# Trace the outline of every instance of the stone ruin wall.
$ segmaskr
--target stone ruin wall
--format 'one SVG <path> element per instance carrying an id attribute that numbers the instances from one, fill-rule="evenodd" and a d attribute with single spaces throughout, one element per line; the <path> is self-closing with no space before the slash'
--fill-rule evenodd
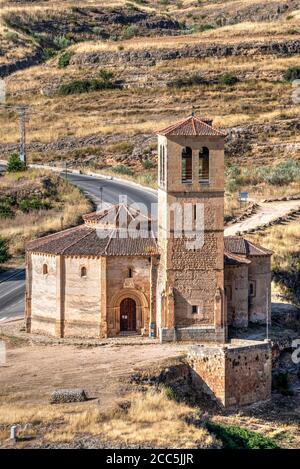
<path id="1" fill-rule="evenodd" d="M 269 341 L 253 343 L 248 345 L 212 346 L 197 346 L 191 347 L 188 357 L 188 362 L 193 371 L 193 378 L 196 384 L 202 386 L 203 390 L 218 401 L 223 407 L 229 407 L 240 406 L 268 400 L 271 396 L 271 382 L 272 360 L 271 347 Z"/>

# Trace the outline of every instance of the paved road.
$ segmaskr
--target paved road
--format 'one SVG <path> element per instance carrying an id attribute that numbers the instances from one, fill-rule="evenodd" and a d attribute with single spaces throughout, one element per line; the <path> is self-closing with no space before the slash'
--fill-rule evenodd
<path id="1" fill-rule="evenodd" d="M 81 188 L 86 195 L 90 197 L 96 206 L 100 204 L 101 200 L 100 186 L 103 188 L 102 197 L 103 203 L 112 203 L 114 204 L 119 202 L 119 196 L 126 196 L 129 204 L 138 202 L 144 204 L 151 211 L 151 204 L 156 202 L 157 198 L 154 192 L 135 187 L 129 184 L 104 178 L 73 174 L 69 173 L 67 177 L 69 181 Z M 0 274 L 0 322 L 8 321 L 13 318 L 22 316 L 24 312 L 25 276 L 24 269 L 14 270 L 10 270 Z M 6 168 L 0 165 L 0 171 Z"/>
<path id="2" fill-rule="evenodd" d="M 4 272 L 0 273 L 0 323 L 4 321 L 10 320 L 15 317 L 18 317 L 23 314 L 24 310 L 25 279 L 25 274 L 24 269 L 10 269 Z"/>
<path id="3" fill-rule="evenodd" d="M 114 204 L 119 202 L 121 197 L 127 196 L 127 203 L 143 203 L 150 211 L 151 207 L 151 204 L 157 202 L 157 198 L 155 192 L 153 191 L 137 187 L 125 182 L 121 182 L 105 178 L 90 176 L 69 173 L 67 177 L 69 181 L 80 187 L 86 195 L 90 197 L 97 206 L 101 201 L 101 194 L 100 187 L 102 187 L 102 193 L 103 201 Z"/>

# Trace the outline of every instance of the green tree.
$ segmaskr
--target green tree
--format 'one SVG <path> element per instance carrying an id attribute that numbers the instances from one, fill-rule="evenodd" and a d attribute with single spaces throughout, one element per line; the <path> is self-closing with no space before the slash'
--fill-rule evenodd
<path id="1" fill-rule="evenodd" d="M 8 261 L 10 257 L 9 253 L 8 244 L 7 240 L 0 236 L 0 263 L 4 263 Z"/>
<path id="2" fill-rule="evenodd" d="M 7 170 L 9 173 L 23 171 L 25 170 L 25 166 L 24 162 L 21 161 L 19 155 L 15 153 L 11 155 L 8 161 Z"/>
<path id="3" fill-rule="evenodd" d="M 289 67 L 285 73 L 284 74 L 284 79 L 287 81 L 291 82 L 295 80 L 300 79 L 300 66 L 295 66 L 293 67 Z"/>
<path id="4" fill-rule="evenodd" d="M 64 53 L 59 57 L 58 62 L 58 66 L 59 68 L 63 68 L 67 67 L 70 63 L 71 58 L 72 58 L 73 53 L 69 51 Z"/>
<path id="5" fill-rule="evenodd" d="M 231 86 L 235 84 L 239 81 L 237 77 L 231 73 L 225 73 L 225 74 L 220 76 L 218 79 L 219 83 L 223 85 Z"/>

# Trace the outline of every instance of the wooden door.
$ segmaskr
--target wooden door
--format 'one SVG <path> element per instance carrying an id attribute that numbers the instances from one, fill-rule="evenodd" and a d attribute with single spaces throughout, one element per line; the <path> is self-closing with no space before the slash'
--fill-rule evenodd
<path id="1" fill-rule="evenodd" d="M 134 300 L 130 298 L 126 298 L 121 302 L 120 307 L 120 331 L 136 331 L 136 304 Z"/>

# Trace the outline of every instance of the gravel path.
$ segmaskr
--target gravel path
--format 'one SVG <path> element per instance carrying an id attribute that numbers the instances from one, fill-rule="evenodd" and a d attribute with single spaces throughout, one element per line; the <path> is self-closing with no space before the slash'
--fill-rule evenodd
<path id="1" fill-rule="evenodd" d="M 249 217 L 249 218 L 242 221 L 234 224 L 225 228 L 225 236 L 231 236 L 237 234 L 238 232 L 242 232 L 246 231 L 250 229 L 255 229 L 267 223 L 268 223 L 288 214 L 291 210 L 295 210 L 300 209 L 300 200 L 291 200 L 289 201 L 285 201 L 263 202 L 259 203 L 259 207 L 256 212 L 256 213 Z"/>

